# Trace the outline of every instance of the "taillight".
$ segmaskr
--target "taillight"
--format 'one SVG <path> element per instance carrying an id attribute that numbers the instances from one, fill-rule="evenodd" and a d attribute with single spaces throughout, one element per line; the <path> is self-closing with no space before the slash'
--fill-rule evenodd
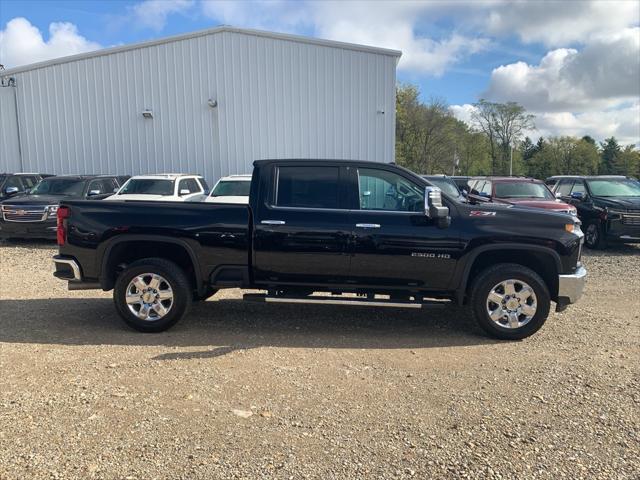
<path id="1" fill-rule="evenodd" d="M 61 246 L 66 243 L 66 227 L 65 220 L 69 217 L 70 213 L 70 208 L 65 206 L 60 206 L 57 211 L 57 244 Z"/>

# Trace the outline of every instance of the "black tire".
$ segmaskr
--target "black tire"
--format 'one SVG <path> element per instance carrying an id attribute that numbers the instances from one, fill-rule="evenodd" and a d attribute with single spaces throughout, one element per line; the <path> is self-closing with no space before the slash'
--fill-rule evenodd
<path id="1" fill-rule="evenodd" d="M 543 279 L 534 271 L 522 265 L 510 263 L 504 263 L 488 267 L 477 276 L 471 288 L 470 305 L 473 316 L 480 327 L 492 337 L 507 340 L 519 340 L 527 337 L 538 331 L 544 324 L 549 314 L 550 308 L 550 296 L 548 288 Z M 512 279 L 527 283 L 533 290 L 537 300 L 536 312 L 529 322 L 518 328 L 510 328 L 499 325 L 490 318 L 487 309 L 487 302 L 489 294 L 494 286 L 508 279 Z"/>
<path id="2" fill-rule="evenodd" d="M 591 221 L 586 224 L 584 229 L 585 237 L 585 244 L 588 248 L 593 249 L 605 249 L 607 245 L 606 244 L 606 240 L 601 222 L 597 221 Z"/>
<path id="3" fill-rule="evenodd" d="M 120 274 L 116 282 L 113 295 L 115 306 L 119 314 L 126 324 L 135 329 L 142 332 L 153 333 L 165 331 L 179 321 L 187 312 L 191 304 L 193 294 L 191 283 L 183 270 L 172 262 L 159 258 L 146 258 L 134 262 Z M 126 301 L 127 289 L 131 281 L 136 277 L 146 273 L 157 274 L 164 278 L 172 290 L 174 300 L 165 316 L 158 319 L 143 320 L 131 312 Z"/>

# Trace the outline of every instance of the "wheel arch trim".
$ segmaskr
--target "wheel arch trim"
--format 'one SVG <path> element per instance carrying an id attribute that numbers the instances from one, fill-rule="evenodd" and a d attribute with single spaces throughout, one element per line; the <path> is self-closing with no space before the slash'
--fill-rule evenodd
<path id="1" fill-rule="evenodd" d="M 98 252 L 98 258 L 102 258 L 99 268 L 98 275 L 102 289 L 107 290 L 114 288 L 108 281 L 108 276 L 102 274 L 107 271 L 107 266 L 112 252 L 115 247 L 124 243 L 141 242 L 139 241 L 177 245 L 185 249 L 188 255 L 194 268 L 194 273 L 196 281 L 196 288 L 199 294 L 204 294 L 204 288 L 200 266 L 197 255 L 193 248 L 187 240 L 165 236 L 138 234 L 140 235 L 128 235 L 124 237 L 116 237 L 104 243 L 100 248 Z"/>
<path id="2" fill-rule="evenodd" d="M 461 279 L 456 296 L 459 304 L 462 304 L 468 287 L 468 282 L 472 267 L 479 256 L 484 253 L 492 251 L 505 251 L 503 250 L 530 252 L 532 251 L 546 255 L 551 258 L 556 269 L 556 275 L 562 271 L 562 266 L 559 254 L 551 248 L 538 245 L 525 245 L 514 243 L 506 243 L 504 244 L 494 244 L 481 246 L 476 248 L 470 253 L 466 260 L 464 268 L 461 274 Z"/>

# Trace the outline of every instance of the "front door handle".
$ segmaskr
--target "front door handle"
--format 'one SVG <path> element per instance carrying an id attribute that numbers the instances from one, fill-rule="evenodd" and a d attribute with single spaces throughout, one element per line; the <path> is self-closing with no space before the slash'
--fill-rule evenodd
<path id="1" fill-rule="evenodd" d="M 357 229 L 358 228 L 379 228 L 381 227 L 380 224 L 368 223 L 360 223 L 356 224 Z"/>
<path id="2" fill-rule="evenodd" d="M 287 222 L 280 220 L 263 220 L 262 219 L 261 224 L 270 225 L 283 225 Z"/>

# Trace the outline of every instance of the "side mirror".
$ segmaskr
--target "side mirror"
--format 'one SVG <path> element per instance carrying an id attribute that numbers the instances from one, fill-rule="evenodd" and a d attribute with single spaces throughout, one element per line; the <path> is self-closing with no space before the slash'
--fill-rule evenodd
<path id="1" fill-rule="evenodd" d="M 9 196 L 19 193 L 19 188 L 17 187 L 7 187 L 5 190 L 5 194 Z"/>
<path id="2" fill-rule="evenodd" d="M 575 192 L 571 193 L 571 198 L 575 200 L 582 201 L 584 200 L 585 196 L 583 192 Z"/>
<path id="3" fill-rule="evenodd" d="M 428 218 L 438 220 L 447 218 L 449 214 L 449 208 L 442 204 L 442 197 L 440 188 L 432 186 L 427 186 L 425 189 L 425 196 L 424 215 Z"/>
<path id="4" fill-rule="evenodd" d="M 555 198 L 558 199 L 562 198 L 562 194 L 559 192 L 555 192 Z"/>
<path id="5" fill-rule="evenodd" d="M 179 192 L 179 194 L 180 196 L 187 195 L 191 193 L 189 189 L 181 189 Z"/>
<path id="6" fill-rule="evenodd" d="M 119 188 L 120 187 L 114 187 L 113 192 L 114 193 L 118 192 Z"/>
<path id="7" fill-rule="evenodd" d="M 87 195 L 89 197 L 99 195 L 101 194 L 100 190 L 90 190 Z"/>

